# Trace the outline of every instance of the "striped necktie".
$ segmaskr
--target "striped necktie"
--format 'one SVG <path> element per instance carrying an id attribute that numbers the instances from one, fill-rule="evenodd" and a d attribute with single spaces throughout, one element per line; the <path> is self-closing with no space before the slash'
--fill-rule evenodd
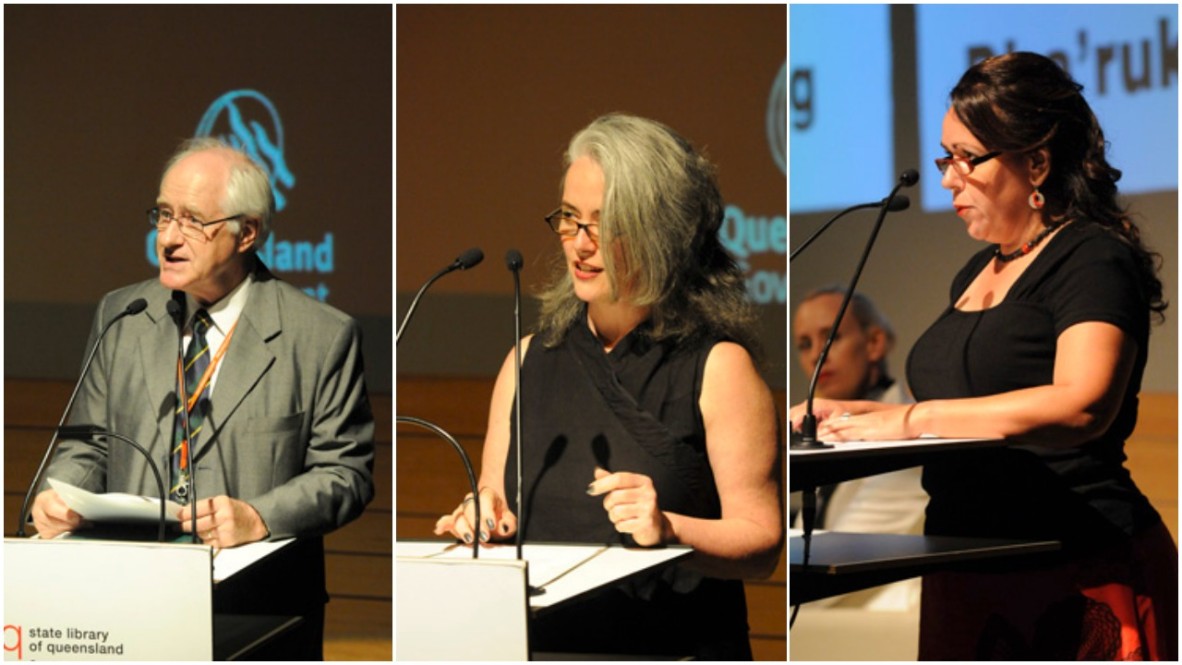
<path id="1" fill-rule="evenodd" d="M 208 398 L 209 390 L 208 385 L 204 388 L 200 397 L 194 398 L 193 392 L 197 389 L 202 377 L 209 366 L 211 356 L 206 336 L 211 323 L 207 310 L 201 309 L 195 313 L 192 325 L 192 335 L 183 360 L 185 388 L 185 394 L 195 404 L 189 415 L 189 430 L 193 440 L 186 441 L 184 423 L 185 405 L 181 404 L 177 407 L 174 431 L 174 445 L 171 456 L 171 483 L 170 498 L 182 504 L 189 503 L 188 488 L 190 471 L 185 448 L 191 449 L 199 438 L 203 419 L 204 403 Z"/>

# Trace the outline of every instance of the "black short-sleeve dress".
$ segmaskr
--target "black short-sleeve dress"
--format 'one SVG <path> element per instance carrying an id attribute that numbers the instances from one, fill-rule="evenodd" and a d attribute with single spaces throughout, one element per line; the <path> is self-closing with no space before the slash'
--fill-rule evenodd
<path id="1" fill-rule="evenodd" d="M 1123 466 L 1125 442 L 1136 424 L 1139 392 L 1147 358 L 1149 323 L 1148 298 L 1142 288 L 1136 256 L 1128 245 L 1098 224 L 1070 223 L 1048 241 L 999 304 L 980 311 L 959 311 L 954 304 L 994 255 L 992 246 L 974 255 L 953 281 L 949 306 L 915 344 L 908 358 L 908 379 L 917 401 L 984 396 L 1052 383 L 1058 335 L 1077 323 L 1098 321 L 1118 326 L 1136 345 L 1135 364 L 1114 423 L 1096 439 L 1066 450 L 1032 444 L 967 454 L 924 467 L 923 484 L 930 497 L 924 530 L 930 534 L 1062 541 L 1064 552 L 1055 565 L 1003 575 L 932 576 L 925 579 L 921 628 L 921 658 L 1017 658 L 1107 656 L 1140 649 L 1148 654 L 1150 637 L 1122 646 L 1118 630 L 1111 640 L 1088 643 L 1101 651 L 1087 652 L 1066 633 L 1086 634 L 1121 611 L 1092 589 L 1115 583 L 1130 585 L 1134 597 L 1151 593 L 1139 579 L 1158 564 L 1128 559 L 1148 539 L 1155 543 L 1146 556 L 1169 557 L 1173 545 L 1158 516 Z M 1176 654 L 1176 602 L 1164 618 L 1170 617 Z M 1176 600 L 1176 554 L 1173 550 L 1173 593 Z"/>

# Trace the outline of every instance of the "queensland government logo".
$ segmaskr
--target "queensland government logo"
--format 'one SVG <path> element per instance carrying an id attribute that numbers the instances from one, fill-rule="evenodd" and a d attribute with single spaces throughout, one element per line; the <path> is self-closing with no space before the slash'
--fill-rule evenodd
<path id="1" fill-rule="evenodd" d="M 269 99 L 257 91 L 244 89 L 225 93 L 211 104 L 199 122 L 195 135 L 216 137 L 245 152 L 268 169 L 278 212 L 286 208 L 286 194 L 283 188 L 289 190 L 295 185 L 295 179 L 287 165 L 284 155 L 284 137 L 282 123 L 276 108 Z"/>
<path id="2" fill-rule="evenodd" d="M 738 205 L 731 203 L 726 206 L 724 220 L 719 232 L 720 241 L 735 258 L 744 271 L 748 296 L 755 304 L 785 304 L 787 300 L 787 277 L 782 258 L 787 252 L 787 223 L 785 214 L 756 215 L 747 213 Z M 786 157 L 787 110 L 786 60 L 774 80 L 766 109 L 764 122 L 772 158 L 783 175 L 787 176 Z M 760 267 L 752 259 L 766 257 L 759 261 Z"/>
<path id="3" fill-rule="evenodd" d="M 296 182 L 285 156 L 285 139 L 282 121 L 276 106 L 261 92 L 240 88 L 221 95 L 211 104 L 200 119 L 194 135 L 200 137 L 215 137 L 248 154 L 267 170 L 275 200 L 276 212 L 284 211 Z M 294 241 L 277 239 L 273 232 L 259 251 L 259 256 L 269 268 L 281 274 L 295 272 L 328 274 L 334 271 L 333 233 L 325 232 L 321 240 Z M 325 282 L 303 288 L 306 293 L 322 301 L 328 300 L 329 288 Z M 155 249 L 156 229 L 151 229 L 146 244 L 147 259 L 154 266 L 159 266 Z"/>
<path id="4" fill-rule="evenodd" d="M 786 60 L 773 84 L 766 115 L 766 126 L 769 145 L 774 160 L 782 172 L 787 176 L 786 152 L 787 108 L 786 65 Z"/>

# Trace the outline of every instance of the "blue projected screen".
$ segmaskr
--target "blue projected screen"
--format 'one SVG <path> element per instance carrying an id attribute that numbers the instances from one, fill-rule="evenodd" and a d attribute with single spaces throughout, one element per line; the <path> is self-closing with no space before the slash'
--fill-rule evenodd
<path id="1" fill-rule="evenodd" d="M 799 213 L 841 208 L 853 203 L 881 199 L 895 182 L 892 76 L 889 12 L 888 6 L 791 5 L 790 10 L 789 100 L 790 212 Z"/>
<path id="2" fill-rule="evenodd" d="M 1011 51 L 1035 51 L 1056 59 L 1084 87 L 1083 93 L 1101 123 L 1110 146 L 1109 162 L 1124 173 L 1118 185 L 1123 194 L 1177 189 L 1178 173 L 1177 7 L 1173 5 L 923 5 L 916 7 L 916 21 L 921 165 L 926 176 L 936 172 L 931 160 L 945 155 L 940 146 L 942 120 L 949 106 L 947 96 L 967 67 L 985 57 Z M 935 176 L 920 180 L 923 210 L 933 211 L 951 208 L 951 198 Z"/>

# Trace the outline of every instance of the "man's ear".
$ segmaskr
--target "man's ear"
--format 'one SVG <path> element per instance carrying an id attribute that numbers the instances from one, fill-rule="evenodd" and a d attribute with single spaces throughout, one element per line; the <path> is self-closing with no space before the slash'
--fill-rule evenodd
<path id="1" fill-rule="evenodd" d="M 237 252 L 244 253 L 256 248 L 259 237 L 259 220 L 251 218 L 247 218 L 240 222 L 240 232 L 237 239 Z"/>

